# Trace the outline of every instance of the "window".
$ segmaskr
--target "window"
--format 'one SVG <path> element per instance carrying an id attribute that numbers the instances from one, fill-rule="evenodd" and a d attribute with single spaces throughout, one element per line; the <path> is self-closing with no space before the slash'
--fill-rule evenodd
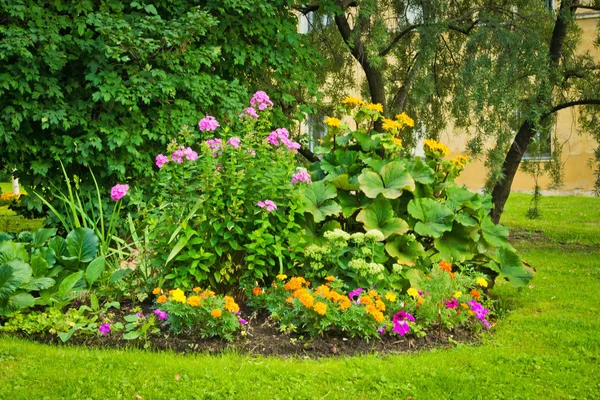
<path id="1" fill-rule="evenodd" d="M 307 134 L 308 138 L 308 146 L 311 152 L 313 152 L 315 147 L 319 145 L 319 139 L 323 137 L 327 134 L 327 128 L 323 121 L 325 117 L 321 112 L 316 115 L 309 115 L 306 119 L 303 124 L 303 131 Z"/>
<path id="2" fill-rule="evenodd" d="M 332 24 L 333 22 L 333 18 L 331 15 L 318 13 L 318 11 L 311 11 L 305 14 L 300 14 L 299 21 L 299 33 L 304 34 L 311 32 L 315 30 L 319 30 Z"/>
<path id="3" fill-rule="evenodd" d="M 551 160 L 552 156 L 552 136 L 550 132 L 545 133 L 537 132 L 535 136 L 532 139 L 525 152 L 523 155 L 523 160 L 534 161 L 547 161 Z"/>

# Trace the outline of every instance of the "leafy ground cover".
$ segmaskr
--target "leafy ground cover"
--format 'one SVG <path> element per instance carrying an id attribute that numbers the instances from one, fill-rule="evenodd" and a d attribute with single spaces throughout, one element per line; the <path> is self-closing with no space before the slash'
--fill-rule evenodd
<path id="1" fill-rule="evenodd" d="M 356 357 L 337 357 L 313 359 L 248 356 L 231 352 L 215 356 L 201 354 L 184 356 L 168 352 L 153 353 L 134 350 L 103 350 L 69 346 L 53 347 L 7 337 L 0 337 L 0 398 L 230 398 L 251 395 L 258 398 L 372 398 L 376 395 L 382 398 L 562 398 L 590 399 L 600 397 L 600 344 L 598 312 L 600 297 L 600 269 L 596 260 L 600 254 L 597 244 L 600 240 L 600 199 L 573 197 L 545 198 L 543 219 L 531 223 L 523 217 L 529 199 L 528 195 L 512 195 L 504 217 L 507 224 L 518 230 L 513 243 L 525 260 L 538 270 L 535 279 L 520 293 L 506 285 L 498 285 L 494 290 L 511 310 L 494 328 L 492 334 L 484 333 L 481 345 L 458 344 L 453 348 L 384 356 L 374 354 Z"/>

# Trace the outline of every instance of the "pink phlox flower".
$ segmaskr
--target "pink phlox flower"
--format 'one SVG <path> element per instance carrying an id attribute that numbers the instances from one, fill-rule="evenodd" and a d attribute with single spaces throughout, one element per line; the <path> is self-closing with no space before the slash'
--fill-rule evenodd
<path id="1" fill-rule="evenodd" d="M 261 201 L 260 201 L 256 204 L 260 207 L 265 209 L 270 212 L 271 211 L 276 210 L 277 208 L 276 204 L 271 200 L 265 199 L 267 200 Z"/>
<path id="2" fill-rule="evenodd" d="M 199 121 L 199 129 L 202 131 L 212 131 L 217 130 L 215 129 L 221 125 L 218 122 L 213 116 L 208 116 L 207 114 L 207 116 Z"/>
<path id="3" fill-rule="evenodd" d="M 240 147 L 240 145 L 241 139 L 237 137 L 233 137 L 229 139 L 226 144 L 230 145 L 237 149 L 241 148 Z"/>
<path id="4" fill-rule="evenodd" d="M 470 305 L 471 309 L 475 315 L 476 318 L 479 319 L 485 327 L 490 329 L 491 325 L 487 320 L 485 315 L 489 314 L 489 309 L 484 307 L 475 300 L 472 300 L 467 303 Z"/>
<path id="5" fill-rule="evenodd" d="M 457 307 L 458 306 L 458 302 L 456 298 L 451 298 L 453 299 L 448 300 L 445 305 L 446 309 L 453 309 Z"/>
<path id="6" fill-rule="evenodd" d="M 125 184 L 116 184 L 111 190 L 111 196 L 112 200 L 117 201 L 119 200 L 126 195 L 128 190 L 129 190 L 129 185 Z"/>
<path id="7" fill-rule="evenodd" d="M 223 139 L 217 138 L 209 140 L 208 140 L 205 142 L 209 147 L 212 150 L 222 150 L 223 147 L 222 140 Z"/>
<path id="8" fill-rule="evenodd" d="M 303 169 L 300 169 L 298 173 L 294 174 L 291 183 L 294 184 L 297 182 L 301 182 L 310 183 L 312 182 L 311 179 L 310 175 L 306 169 L 302 168 Z"/>
<path id="9" fill-rule="evenodd" d="M 254 155 L 252 156 L 256 155 L 256 151 L 251 149 L 248 149 L 247 152 L 252 155 Z"/>
<path id="10" fill-rule="evenodd" d="M 253 107 L 249 107 L 245 109 L 244 110 L 239 116 L 241 118 L 248 117 L 254 119 L 258 119 L 259 117 L 258 113 L 256 111 Z"/>
<path id="11" fill-rule="evenodd" d="M 267 107 L 271 107 L 274 105 L 273 104 L 268 95 L 263 91 L 257 91 L 253 96 L 250 101 L 250 103 L 254 108 L 258 107 L 258 109 L 262 111 L 266 109 Z"/>
<path id="12" fill-rule="evenodd" d="M 271 145 L 278 146 L 279 144 L 279 142 L 277 132 L 273 131 L 268 135 L 267 140 Z"/>
<path id="13" fill-rule="evenodd" d="M 198 159 L 198 154 L 193 150 L 189 147 L 188 147 L 182 150 L 183 154 L 187 160 L 194 161 Z"/>
<path id="14" fill-rule="evenodd" d="M 102 335 L 106 336 L 111 330 L 111 325 L 108 323 L 103 323 L 98 329 L 98 330 Z"/>
<path id="15" fill-rule="evenodd" d="M 169 158 L 162 154 L 159 154 L 156 158 L 156 164 L 159 169 L 169 162 Z"/>
<path id="16" fill-rule="evenodd" d="M 364 290 L 364 289 L 359 287 L 359 288 L 356 289 L 352 291 L 348 294 L 348 298 L 349 296 L 350 300 L 353 300 L 355 296 L 356 297 L 358 298 L 360 295 Z"/>
<path id="17" fill-rule="evenodd" d="M 410 326 L 408 320 L 414 322 L 415 320 L 413 316 L 403 310 L 401 310 L 393 316 L 393 320 L 394 326 L 392 330 L 393 332 L 397 333 L 401 336 L 403 336 L 410 331 Z"/>
<path id="18" fill-rule="evenodd" d="M 164 311 L 158 310 L 160 309 L 157 309 L 153 310 L 153 312 L 157 317 L 158 319 L 162 320 L 166 320 L 167 318 L 167 313 Z"/>
<path id="19" fill-rule="evenodd" d="M 175 150 L 172 154 L 172 160 L 177 163 L 181 163 L 183 162 L 184 152 L 182 148 Z"/>

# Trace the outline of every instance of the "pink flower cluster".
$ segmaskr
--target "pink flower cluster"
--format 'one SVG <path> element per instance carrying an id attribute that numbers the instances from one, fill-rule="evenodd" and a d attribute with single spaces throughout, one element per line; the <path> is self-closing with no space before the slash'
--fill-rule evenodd
<path id="1" fill-rule="evenodd" d="M 393 322 L 394 326 L 392 330 L 393 332 L 397 333 L 401 336 L 403 336 L 410 331 L 410 327 L 408 323 L 409 320 L 413 322 L 415 321 L 414 317 L 410 314 L 402 310 L 393 316 Z"/>
<path id="2" fill-rule="evenodd" d="M 285 145 L 286 145 L 288 149 L 297 150 L 301 148 L 300 144 L 289 139 L 289 131 L 285 128 L 279 128 L 270 133 L 267 138 L 267 141 L 274 146 L 278 146 L 280 142 Z"/>
<path id="3" fill-rule="evenodd" d="M 174 151 L 172 155 L 172 160 L 175 162 L 180 163 L 184 162 L 183 161 L 184 156 L 187 160 L 194 161 L 198 159 L 198 154 L 189 147 L 185 148 L 183 146 L 179 148 L 180 149 Z"/>
<path id="4" fill-rule="evenodd" d="M 294 174 L 291 183 L 294 184 L 297 182 L 299 182 L 312 183 L 311 178 L 307 170 L 303 168 L 301 169 L 300 169 L 298 173 Z"/>
<path id="5" fill-rule="evenodd" d="M 237 137 L 233 137 L 229 139 L 226 144 L 230 145 L 237 149 L 241 148 L 240 147 L 240 145 L 241 139 Z"/>
<path id="6" fill-rule="evenodd" d="M 489 312 L 489 309 L 484 307 L 475 300 L 472 300 L 467 303 L 470 305 L 471 309 L 475 315 L 476 318 L 480 319 L 480 320 L 486 328 L 490 328 L 491 324 L 486 320 L 486 316 Z"/>
<path id="7" fill-rule="evenodd" d="M 250 103 L 254 108 L 258 107 L 258 110 L 262 111 L 266 109 L 267 107 L 271 107 L 274 105 L 273 104 L 268 95 L 263 91 L 257 91 L 253 96 L 250 101 Z"/>
<path id="8" fill-rule="evenodd" d="M 113 201 L 117 201 L 119 200 L 126 195 L 128 190 L 129 190 L 129 185 L 125 184 L 116 184 L 111 190 L 111 197 Z"/>
<path id="9" fill-rule="evenodd" d="M 216 128 L 220 126 L 218 122 L 214 117 L 210 116 L 207 115 L 207 116 L 199 121 L 199 127 L 201 131 L 212 131 L 216 130 Z"/>
<path id="10" fill-rule="evenodd" d="M 258 119 L 259 117 L 257 111 L 252 107 L 249 107 L 245 109 L 244 110 L 239 116 L 240 118 L 249 117 L 247 118 Z"/>
<path id="11" fill-rule="evenodd" d="M 260 201 L 256 204 L 260 207 L 265 209 L 270 212 L 271 211 L 276 210 L 277 208 L 276 204 L 271 200 L 265 199 L 267 200 L 261 201 Z"/>
<path id="12" fill-rule="evenodd" d="M 223 148 L 222 140 L 220 138 L 216 138 L 214 139 L 208 140 L 205 142 L 209 147 L 210 149 L 214 151 L 218 150 L 222 150 Z M 216 157 L 216 152 L 215 155 Z"/>

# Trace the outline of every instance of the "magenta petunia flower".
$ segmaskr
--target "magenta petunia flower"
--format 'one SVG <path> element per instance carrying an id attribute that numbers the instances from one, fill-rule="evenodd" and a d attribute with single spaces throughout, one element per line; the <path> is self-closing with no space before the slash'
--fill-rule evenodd
<path id="1" fill-rule="evenodd" d="M 414 317 L 410 314 L 402 310 L 395 314 L 393 318 L 394 327 L 393 327 L 392 331 L 399 334 L 401 336 L 403 336 L 410 331 L 410 326 L 408 322 L 409 320 L 413 322 L 415 321 Z"/>
<path id="2" fill-rule="evenodd" d="M 98 329 L 98 330 L 102 335 L 106 336 L 111 330 L 111 325 L 108 323 L 103 323 Z"/>
<path id="3" fill-rule="evenodd" d="M 359 288 L 356 289 L 352 291 L 348 294 L 348 297 L 352 300 L 356 297 L 358 298 L 360 295 L 364 290 L 364 289 L 359 287 Z"/>
<path id="4" fill-rule="evenodd" d="M 240 324 L 245 325 L 248 323 L 245 319 L 241 318 L 238 319 L 240 320 L 238 320 Z"/>
<path id="5" fill-rule="evenodd" d="M 453 309 L 457 307 L 458 306 L 458 302 L 456 298 L 452 298 L 445 303 L 445 307 L 448 309 Z"/>
<path id="6" fill-rule="evenodd" d="M 486 328 L 490 328 L 491 324 L 487 321 L 486 316 L 489 312 L 489 309 L 484 307 L 475 300 L 472 300 L 467 303 L 470 305 L 471 309 L 475 315 L 476 318 L 479 319 Z"/>
<path id="7" fill-rule="evenodd" d="M 166 320 L 167 318 L 167 313 L 164 311 L 158 310 L 160 309 L 157 309 L 153 310 L 153 312 L 157 317 L 158 319 L 162 320 Z"/>
<path id="8" fill-rule="evenodd" d="M 129 185 L 125 184 L 116 184 L 111 190 L 111 196 L 112 200 L 117 201 L 124 197 L 129 189 Z"/>
<path id="9" fill-rule="evenodd" d="M 159 154 L 156 158 L 156 164 L 159 169 L 169 162 L 169 158 L 162 154 Z"/>
<path id="10" fill-rule="evenodd" d="M 260 207 L 265 209 L 270 212 L 271 211 L 276 210 L 277 208 L 276 204 L 271 200 L 265 199 L 267 200 L 261 201 L 260 201 L 256 204 Z"/>
<path id="11" fill-rule="evenodd" d="M 294 184 L 297 182 L 301 182 L 310 183 L 312 182 L 311 179 L 310 175 L 306 169 L 303 168 L 299 170 L 299 172 L 293 175 L 291 183 Z"/>
<path id="12" fill-rule="evenodd" d="M 208 116 L 207 114 L 207 116 L 199 121 L 199 129 L 202 131 L 212 131 L 217 130 L 215 129 L 221 125 L 218 122 L 213 116 Z"/>
<path id="13" fill-rule="evenodd" d="M 237 137 L 233 137 L 229 139 L 226 144 L 230 145 L 237 149 L 241 148 L 240 147 L 240 145 L 241 139 Z"/>

